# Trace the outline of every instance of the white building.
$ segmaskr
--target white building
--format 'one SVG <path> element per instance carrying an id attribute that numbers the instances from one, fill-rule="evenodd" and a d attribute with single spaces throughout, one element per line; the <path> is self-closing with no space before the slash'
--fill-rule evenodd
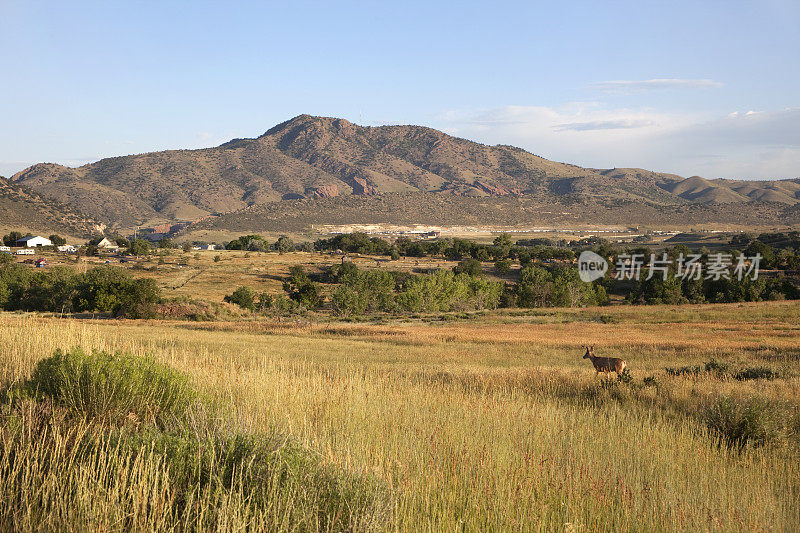
<path id="1" fill-rule="evenodd" d="M 48 246 L 52 246 L 52 241 L 44 237 L 38 236 L 32 236 L 20 239 L 15 243 L 19 246 L 31 248 L 35 247 Z"/>
<path id="2" fill-rule="evenodd" d="M 33 255 L 35 254 L 34 250 L 30 249 L 20 249 L 15 252 L 16 255 Z"/>
<path id="3" fill-rule="evenodd" d="M 0 245 L 0 252 L 8 252 L 12 249 L 8 246 Z"/>
<path id="4" fill-rule="evenodd" d="M 105 237 L 99 242 L 95 245 L 99 248 L 106 249 L 118 249 L 118 245 L 114 242 Z"/>
<path id="5" fill-rule="evenodd" d="M 57 251 L 61 252 L 70 253 L 76 253 L 77 251 L 77 247 L 73 245 L 65 244 L 67 245 L 61 245 L 57 246 Z"/>

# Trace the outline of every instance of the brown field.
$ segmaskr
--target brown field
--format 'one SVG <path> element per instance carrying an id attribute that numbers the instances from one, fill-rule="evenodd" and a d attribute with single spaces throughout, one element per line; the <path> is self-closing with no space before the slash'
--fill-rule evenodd
<path id="1" fill-rule="evenodd" d="M 79 320 L 8 314 L 0 315 L 2 382 L 16 382 L 28 376 L 35 363 L 58 348 L 80 345 L 88 349 L 123 350 L 157 359 L 187 373 L 195 385 L 225 409 L 225 425 L 251 432 L 279 431 L 319 454 L 323 462 L 343 471 L 369 476 L 385 487 L 391 510 L 363 529 L 410 531 L 498 530 L 648 530 L 794 530 L 800 519 L 800 471 L 797 414 L 800 404 L 800 305 L 785 302 L 731 305 L 623 307 L 498 312 L 433 318 L 405 318 L 372 323 L 247 321 L 200 323 L 159 321 Z M 742 403 L 757 397 L 780 407 L 781 416 L 791 420 L 775 438 L 761 446 L 728 447 L 706 423 L 703 414 L 726 396 Z M 670 376 L 664 368 L 700 364 L 713 359 L 734 368 L 765 366 L 779 373 L 779 378 L 742 381 L 717 375 Z M 624 357 L 631 369 L 633 383 L 605 386 L 582 357 L 584 344 L 593 344 L 598 355 Z M 91 485 L 81 491 L 95 517 L 79 524 L 101 528 L 119 504 Z M 213 525 L 226 530 L 246 529 L 257 523 L 286 531 L 298 526 L 274 524 L 263 514 L 246 520 L 232 506 L 226 522 Z M 145 475 L 134 488 L 144 494 L 150 482 Z M 35 524 L 21 519 L 21 529 L 36 529 Z M 304 529 L 338 529 L 317 523 Z M 275 255 L 268 268 L 280 269 Z M 643 378 L 652 376 L 656 385 L 646 385 Z M 0 481 L 0 494 L 12 490 Z M 163 528 L 147 520 L 144 528 Z M 200 504 L 213 505 L 210 496 Z"/>

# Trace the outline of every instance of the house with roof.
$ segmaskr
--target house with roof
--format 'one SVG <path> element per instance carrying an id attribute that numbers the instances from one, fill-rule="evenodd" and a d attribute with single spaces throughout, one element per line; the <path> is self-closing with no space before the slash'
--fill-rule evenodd
<path id="1" fill-rule="evenodd" d="M 25 237 L 16 241 L 17 246 L 30 248 L 46 246 L 52 246 L 52 242 L 51 240 L 41 236 L 32 236 L 28 237 Z"/>

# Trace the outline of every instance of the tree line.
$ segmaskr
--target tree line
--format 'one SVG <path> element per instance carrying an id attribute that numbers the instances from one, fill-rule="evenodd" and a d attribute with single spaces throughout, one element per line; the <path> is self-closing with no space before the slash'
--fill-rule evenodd
<path id="1" fill-rule="evenodd" d="M 80 274 L 70 267 L 60 266 L 48 270 L 34 269 L 18 264 L 6 264 L 0 268 L 0 309 L 12 311 L 16 310 L 66 313 L 79 312 L 96 312 L 131 318 L 150 318 L 156 316 L 158 304 L 161 300 L 160 290 L 153 279 L 133 278 L 124 268 L 109 266 L 98 266 Z"/>

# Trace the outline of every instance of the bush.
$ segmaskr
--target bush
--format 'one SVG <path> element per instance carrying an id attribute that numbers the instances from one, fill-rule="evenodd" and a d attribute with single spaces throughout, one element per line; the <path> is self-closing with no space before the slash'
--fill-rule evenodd
<path id="1" fill-rule="evenodd" d="M 463 273 L 467 274 L 471 276 L 480 276 L 482 273 L 482 266 L 481 262 L 477 259 L 472 258 L 468 258 L 459 262 L 453 269 L 456 274 Z"/>
<path id="2" fill-rule="evenodd" d="M 105 422 L 118 423 L 130 420 L 140 423 L 148 423 L 163 427 L 185 416 L 187 408 L 196 396 L 185 376 L 170 368 L 143 357 L 137 357 L 120 352 L 114 354 L 98 351 L 87 354 L 78 346 L 67 352 L 57 350 L 54 355 L 39 362 L 35 368 L 31 378 L 24 386 L 29 394 L 46 397 L 88 420 L 99 419 Z"/>
<path id="3" fill-rule="evenodd" d="M 643 380 L 643 386 L 648 387 L 655 387 L 657 388 L 659 384 L 657 378 L 654 376 L 646 376 Z"/>
<path id="4" fill-rule="evenodd" d="M 494 265 L 495 269 L 498 274 L 508 274 L 511 269 L 511 261 L 507 259 L 498 259 Z"/>
<path id="5" fill-rule="evenodd" d="M 748 367 L 733 374 L 734 379 L 741 381 L 760 379 L 764 379 L 771 380 L 779 377 L 779 373 L 767 367 Z"/>
<path id="6" fill-rule="evenodd" d="M 261 293 L 255 308 L 270 315 L 278 317 L 301 312 L 303 310 L 299 304 L 283 295 L 272 295 L 265 293 Z"/>
<path id="7" fill-rule="evenodd" d="M 748 400 L 738 400 L 729 396 L 724 396 L 719 398 L 705 410 L 704 415 L 707 426 L 719 434 L 722 439 L 730 446 L 743 447 L 747 445 L 760 446 L 776 440 L 782 435 L 782 415 L 777 407 L 764 399 L 752 398 Z"/>
<path id="8" fill-rule="evenodd" d="M 226 302 L 235 304 L 241 307 L 252 311 L 255 310 L 255 301 L 256 295 L 254 291 L 248 287 L 244 286 L 241 286 L 234 291 L 231 295 L 226 295 L 223 300 Z"/>

